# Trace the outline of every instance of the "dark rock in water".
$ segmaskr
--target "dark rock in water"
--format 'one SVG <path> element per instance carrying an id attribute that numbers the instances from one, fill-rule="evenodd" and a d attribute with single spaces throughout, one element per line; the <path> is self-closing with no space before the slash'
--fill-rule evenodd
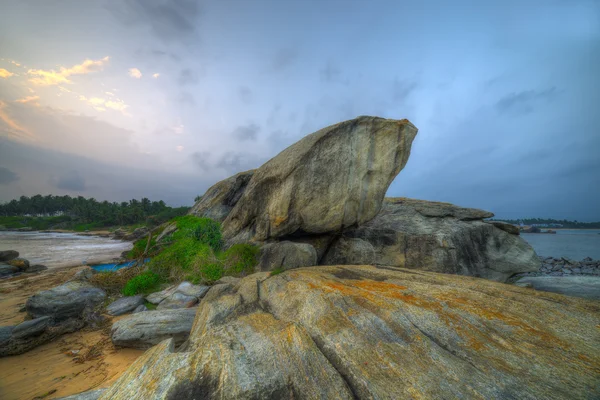
<path id="1" fill-rule="evenodd" d="M 485 221 L 488 223 L 493 225 L 498 228 L 503 230 L 508 233 L 516 235 L 520 234 L 519 228 L 516 226 L 512 224 L 501 221 Z"/>
<path id="2" fill-rule="evenodd" d="M 509 233 L 479 219 L 492 214 L 481 210 L 461 208 L 450 204 L 403 198 L 388 198 L 384 203 L 382 210 L 374 219 L 356 228 L 344 231 L 344 236 L 359 238 L 374 246 L 377 264 L 463 275 L 470 275 L 505 282 L 511 275 L 522 272 L 538 271 L 541 263 L 531 246 L 520 237 Z"/>
<path id="3" fill-rule="evenodd" d="M 33 318 L 37 318 L 45 316 L 50 316 L 57 322 L 73 318 L 83 318 L 86 313 L 90 312 L 98 306 L 103 303 L 106 297 L 106 293 L 102 290 L 94 287 L 89 283 L 81 281 L 71 281 L 49 290 L 39 292 L 26 300 L 26 308 L 29 315 Z"/>
<path id="4" fill-rule="evenodd" d="M 106 390 L 107 389 L 103 388 L 101 389 L 93 390 L 81 393 L 74 395 L 58 398 L 55 400 L 98 400 Z"/>
<path id="5" fill-rule="evenodd" d="M 17 267 L 12 265 L 1 263 L 0 264 L 0 277 L 9 277 L 16 273 L 17 273 L 21 270 Z"/>
<path id="6" fill-rule="evenodd" d="M 261 241 L 279 238 L 294 234 L 319 234 L 339 231 L 344 228 L 363 223 L 373 218 L 378 212 L 389 185 L 405 165 L 408 159 L 412 142 L 418 129 L 407 120 L 393 120 L 363 116 L 325 128 L 305 137 L 280 153 L 255 171 L 240 199 L 223 222 L 223 232 L 225 239 L 235 242 L 250 240 Z"/>
<path id="7" fill-rule="evenodd" d="M 201 303 L 192 332 L 183 348 L 176 352 L 173 341 L 167 340 L 147 351 L 129 367 L 103 396 L 115 400 L 158 399 L 371 399 L 458 399 L 537 399 L 600 398 L 599 352 L 595 351 L 600 321 L 600 305 L 589 301 L 507 285 L 480 279 L 385 267 L 353 266 L 349 267 L 319 267 L 295 269 L 270 277 L 268 273 L 254 274 L 213 296 L 212 289 Z"/>
<path id="8" fill-rule="evenodd" d="M 31 266 L 24 272 L 29 273 L 36 273 L 44 271 L 48 269 L 48 267 L 43 265 L 37 264 L 32 266 Z"/>
<path id="9" fill-rule="evenodd" d="M 317 265 L 317 255 L 314 247 L 309 244 L 303 243 L 295 243 L 288 241 L 272 243 L 267 244 L 262 247 L 259 262 L 255 270 L 262 271 L 271 271 L 277 269 L 281 269 L 285 270 L 295 268 Z"/>
<path id="10" fill-rule="evenodd" d="M 348 238 L 342 237 L 335 240 L 334 244 L 330 247 L 323 260 L 319 263 L 322 265 L 367 265 L 376 263 L 377 258 L 372 244 L 359 238 Z"/>
<path id="11" fill-rule="evenodd" d="M 124 314 L 130 312 L 134 310 L 139 306 L 144 304 L 144 296 L 138 295 L 134 296 L 124 297 L 119 299 L 107 306 L 106 310 L 109 315 L 116 316 Z"/>
<path id="12" fill-rule="evenodd" d="M 19 257 L 19 252 L 14 250 L 6 250 L 4 251 L 0 251 L 0 262 L 4 262 L 9 261 L 18 257 Z"/>
<path id="13" fill-rule="evenodd" d="M 15 258 L 10 260 L 6 261 L 6 264 L 14 266 L 18 268 L 19 268 L 19 270 L 23 271 L 27 270 L 30 266 L 30 265 L 29 261 L 23 258 Z"/>
<path id="14" fill-rule="evenodd" d="M 114 323 L 111 332 L 111 338 L 114 345 L 118 346 L 145 349 L 157 344 L 166 339 L 173 338 L 176 344 L 181 344 L 186 340 L 190 333 L 197 309 L 165 310 L 148 311 L 130 315 Z"/>
<path id="15" fill-rule="evenodd" d="M 224 221 L 230 212 L 240 199 L 255 171 L 256 170 L 249 170 L 235 175 L 219 182 L 208 189 L 202 197 L 192 208 L 188 213 L 200 217 L 206 217 L 220 222 Z"/>

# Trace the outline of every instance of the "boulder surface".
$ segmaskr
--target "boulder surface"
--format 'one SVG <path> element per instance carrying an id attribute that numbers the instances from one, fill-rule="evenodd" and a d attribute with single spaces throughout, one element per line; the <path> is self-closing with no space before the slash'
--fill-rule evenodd
<path id="1" fill-rule="evenodd" d="M 39 292 L 27 299 L 26 304 L 26 309 L 29 316 L 33 318 L 37 318 L 45 316 L 51 316 L 56 323 L 71 318 L 83 318 L 86 313 L 90 312 L 100 305 L 106 299 L 106 294 L 103 290 L 96 288 L 86 281 L 71 281 L 49 290 Z"/>
<path id="2" fill-rule="evenodd" d="M 358 399 L 451 398 L 474 399 L 587 399 L 600 397 L 600 335 L 600 305 L 596 302 L 522 288 L 481 279 L 388 267 L 357 266 L 297 268 L 274 276 L 264 272 L 248 276 L 233 286 L 224 285 L 218 292 L 211 290 L 201 303 L 189 340 L 177 350 L 173 340 L 166 340 L 146 352 L 103 394 L 102 399 L 175 399 L 191 398 L 248 399 Z"/>
<path id="3" fill-rule="evenodd" d="M 224 237 L 234 242 L 252 239 L 258 241 L 302 233 L 315 234 L 338 231 L 344 228 L 369 221 L 378 213 L 388 187 L 407 162 L 413 140 L 418 129 L 407 120 L 392 120 L 374 117 L 359 117 L 327 127 L 305 137 L 280 153 L 255 171 L 240 199 L 223 222 Z"/>
<path id="4" fill-rule="evenodd" d="M 379 214 L 372 220 L 356 228 L 343 231 L 346 237 L 358 238 L 370 243 L 374 247 L 377 264 L 480 277 L 504 282 L 511 276 L 519 272 L 538 271 L 541 262 L 531 246 L 522 238 L 481 220 L 494 215 L 486 211 L 459 207 L 451 204 L 403 198 L 387 198 Z M 347 264 L 358 263 L 348 259 Z"/>

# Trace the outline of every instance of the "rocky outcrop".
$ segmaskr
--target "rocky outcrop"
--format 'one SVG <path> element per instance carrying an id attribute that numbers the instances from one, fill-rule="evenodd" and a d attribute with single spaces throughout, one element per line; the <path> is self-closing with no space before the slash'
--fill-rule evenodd
<path id="1" fill-rule="evenodd" d="M 506 222 L 500 221 L 485 221 L 488 223 L 493 225 L 498 228 L 503 230 L 510 234 L 519 235 L 520 233 L 519 228 L 516 226 L 512 224 Z"/>
<path id="2" fill-rule="evenodd" d="M 486 211 L 458 207 L 451 204 L 403 198 L 388 198 L 380 213 L 372 220 L 356 228 L 344 231 L 343 236 L 350 238 L 358 238 L 371 244 L 375 250 L 376 264 L 395 266 L 454 274 L 475 276 L 503 282 L 516 273 L 538 270 L 540 262 L 533 249 L 522 238 L 481 220 L 494 215 Z M 359 264 L 359 261 L 345 260 L 350 264 Z"/>
<path id="3" fill-rule="evenodd" d="M 175 310 L 149 311 L 137 313 L 127 316 L 114 323 L 111 332 L 111 338 L 114 345 L 117 346 L 145 349 L 159 343 L 165 339 L 172 338 L 175 344 L 179 345 L 185 341 L 190 333 L 197 309 L 197 308 Z"/>
<path id="4" fill-rule="evenodd" d="M 0 251 L 0 262 L 4 262 L 12 260 L 18 257 L 19 257 L 19 252 L 14 250 L 3 250 L 5 251 Z"/>
<path id="5" fill-rule="evenodd" d="M 252 240 L 260 241 L 300 234 L 315 234 L 335 232 L 370 220 L 379 212 L 385 193 L 392 181 L 405 165 L 409 157 L 412 142 L 418 130 L 407 120 L 391 120 L 374 117 L 358 117 L 323 129 L 305 137 L 282 152 L 256 170 L 241 197 L 223 223 L 224 237 L 232 242 Z"/>
<path id="6" fill-rule="evenodd" d="M 259 271 L 285 270 L 295 268 L 317 265 L 317 253 L 312 245 L 304 243 L 295 243 L 287 241 L 266 244 L 262 247 L 259 261 L 256 270 Z"/>
<path id="7" fill-rule="evenodd" d="M 220 222 L 224 221 L 227 216 L 240 199 L 255 171 L 250 169 L 249 171 L 241 172 L 217 183 L 208 189 L 202 197 L 191 209 L 188 213 L 200 217 L 206 217 Z"/>
<path id="8" fill-rule="evenodd" d="M 71 318 L 80 319 L 85 317 L 85 314 L 92 312 L 95 308 L 102 304 L 106 298 L 106 293 L 102 290 L 85 281 L 72 281 L 48 290 L 39 292 L 27 299 L 26 304 L 26 311 L 31 318 L 38 318 L 46 316 L 50 317 L 56 322 L 64 321 Z"/>
<path id="9" fill-rule="evenodd" d="M 341 237 L 336 239 L 329 249 L 320 263 L 322 265 L 366 265 L 376 263 L 376 257 L 374 248 L 372 244 L 359 238 L 351 238 Z"/>
<path id="10" fill-rule="evenodd" d="M 10 326 L 0 327 L 0 357 L 22 354 L 40 345 L 48 342 L 63 334 L 73 332 L 80 329 L 84 326 L 84 321 L 80 319 L 70 319 L 59 324 L 55 324 L 54 320 L 48 316 L 25 321 L 18 325 L 14 326 Z"/>
<path id="11" fill-rule="evenodd" d="M 112 303 L 106 308 L 107 314 L 114 316 L 121 315 L 133 311 L 144 304 L 144 298 L 141 294 L 136 296 L 130 296 L 121 298 L 117 300 Z"/>
<path id="12" fill-rule="evenodd" d="M 157 309 L 162 310 L 184 308 L 188 308 L 196 305 L 199 301 L 208 291 L 210 287 L 203 285 L 194 285 L 189 282 L 185 281 L 176 286 L 172 286 L 159 292 L 152 293 L 146 297 L 147 301 L 153 304 L 158 305 Z"/>
<path id="13" fill-rule="evenodd" d="M 107 390 L 103 388 L 101 389 L 93 390 L 74 395 L 59 398 L 56 400 L 98 400 L 101 396 L 101 395 Z"/>
<path id="14" fill-rule="evenodd" d="M 201 303 L 189 340 L 178 350 L 173 340 L 166 340 L 146 352 L 103 394 L 103 399 L 184 399 L 191 398 L 248 399 L 332 399 L 396 399 L 415 398 L 432 399 L 451 398 L 474 399 L 586 399 L 600 397 L 600 357 L 597 327 L 600 323 L 600 306 L 594 302 L 521 288 L 480 279 L 387 267 L 347 266 L 293 269 L 275 276 L 264 273 L 247 276 L 234 286 L 225 284 L 217 291 L 212 289 Z"/>

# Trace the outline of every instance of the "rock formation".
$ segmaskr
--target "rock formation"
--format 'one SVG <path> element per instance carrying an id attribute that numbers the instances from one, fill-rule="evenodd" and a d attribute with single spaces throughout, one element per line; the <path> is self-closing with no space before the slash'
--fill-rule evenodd
<path id="1" fill-rule="evenodd" d="M 330 126 L 305 137 L 280 153 L 255 171 L 240 199 L 223 222 L 224 237 L 234 241 L 260 241 L 292 235 L 329 233 L 369 221 L 379 212 L 386 190 L 408 160 L 412 142 L 418 130 L 407 120 L 391 120 L 374 117 L 361 117 Z"/>
<path id="2" fill-rule="evenodd" d="M 364 256 L 363 244 L 352 247 L 347 244 L 348 239 L 342 238 L 332 244 L 323 263 L 330 264 L 364 264 L 379 264 L 448 273 L 481 277 L 505 282 L 511 275 L 521 272 L 536 271 L 539 267 L 540 261 L 531 246 L 518 236 L 518 232 L 512 234 L 494 224 L 487 223 L 481 220 L 494 215 L 489 212 L 475 209 L 463 208 L 446 203 L 433 202 L 403 198 L 391 198 L 386 200 L 380 213 L 372 220 L 356 228 L 344 231 L 343 236 L 347 238 L 358 238 L 374 247 L 374 260 Z M 331 253 L 344 255 L 335 257 L 332 262 L 327 262 Z M 358 254 L 353 257 L 352 250 Z M 360 252 L 356 246 L 361 246 Z"/>
<path id="3" fill-rule="evenodd" d="M 465 398 L 503 399 L 510 398 L 583 399 L 600 397 L 600 344 L 597 327 L 600 323 L 599 303 L 511 286 L 481 279 L 386 267 L 347 266 L 343 267 L 314 267 L 291 270 L 275 276 L 259 273 L 246 277 L 234 285 L 224 284 L 213 287 L 202 301 L 189 340 L 179 349 L 172 340 L 164 341 L 146 352 L 102 395 L 101 399 L 182 399 L 186 398 L 253 399 L 344 399 Z"/>

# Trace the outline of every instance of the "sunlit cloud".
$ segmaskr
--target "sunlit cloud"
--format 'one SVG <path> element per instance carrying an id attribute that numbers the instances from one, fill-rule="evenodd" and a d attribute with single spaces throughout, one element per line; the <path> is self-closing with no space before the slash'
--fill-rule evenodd
<path id="1" fill-rule="evenodd" d="M 40 97 L 36 95 L 37 96 L 27 96 L 21 99 L 14 100 L 16 101 L 14 102 L 25 104 L 23 103 L 38 102 L 36 101 L 40 99 Z"/>
<path id="2" fill-rule="evenodd" d="M 180 124 L 173 127 L 172 126 L 172 131 L 176 134 L 183 134 L 184 130 L 184 125 L 182 124 Z"/>
<path id="3" fill-rule="evenodd" d="M 180 145 L 178 145 L 177 147 L 176 145 L 176 149 L 178 152 L 182 152 L 184 150 L 184 146 Z"/>
<path id="4" fill-rule="evenodd" d="M 128 71 L 129 76 L 133 77 L 134 78 L 139 79 L 143 76 L 142 75 L 141 71 L 137 68 L 130 68 Z"/>
<path id="5" fill-rule="evenodd" d="M 35 90 L 31 89 L 33 88 L 28 88 L 28 91 L 31 93 L 35 93 Z"/>
<path id="6" fill-rule="evenodd" d="M 106 95 L 113 97 L 115 95 L 111 92 L 105 92 Z"/>
<path id="7" fill-rule="evenodd" d="M 14 75 L 15 74 L 7 70 L 6 69 L 0 68 L 0 78 L 6 78 L 10 77 Z"/>
<path id="8" fill-rule="evenodd" d="M 5 110 L 7 104 L 0 100 L 0 121 L 4 122 L 6 126 L 5 128 L 0 127 L 0 132 L 4 132 L 10 137 L 17 139 L 29 139 L 27 140 L 35 139 L 35 135 L 34 135 L 26 128 L 22 126 L 15 120 L 8 115 Z"/>
<path id="9" fill-rule="evenodd" d="M 72 83 L 69 77 L 75 75 L 83 75 L 102 70 L 105 64 L 109 62 L 109 58 L 108 56 L 98 60 L 94 60 L 86 59 L 80 64 L 75 65 L 69 68 L 61 67 L 59 71 L 51 70 L 29 69 L 27 73 L 33 77 L 28 80 L 35 85 L 46 86 Z"/>
<path id="10" fill-rule="evenodd" d="M 72 91 L 62 86 L 59 86 L 59 90 L 63 91 L 61 92 L 71 93 Z"/>
<path id="11" fill-rule="evenodd" d="M 21 66 L 21 64 L 13 60 L 10 61 L 10 62 L 15 65 L 17 66 Z"/>
<path id="12" fill-rule="evenodd" d="M 157 78 L 161 75 L 159 73 L 155 73 L 151 76 L 156 79 Z"/>
<path id="13" fill-rule="evenodd" d="M 110 109 L 121 112 L 123 115 L 130 116 L 125 110 L 130 107 L 122 100 L 120 99 L 109 100 L 102 98 L 97 97 L 93 97 L 89 98 L 83 95 L 79 95 L 79 100 L 88 103 L 92 107 L 98 111 L 104 112 L 108 109 Z"/>

